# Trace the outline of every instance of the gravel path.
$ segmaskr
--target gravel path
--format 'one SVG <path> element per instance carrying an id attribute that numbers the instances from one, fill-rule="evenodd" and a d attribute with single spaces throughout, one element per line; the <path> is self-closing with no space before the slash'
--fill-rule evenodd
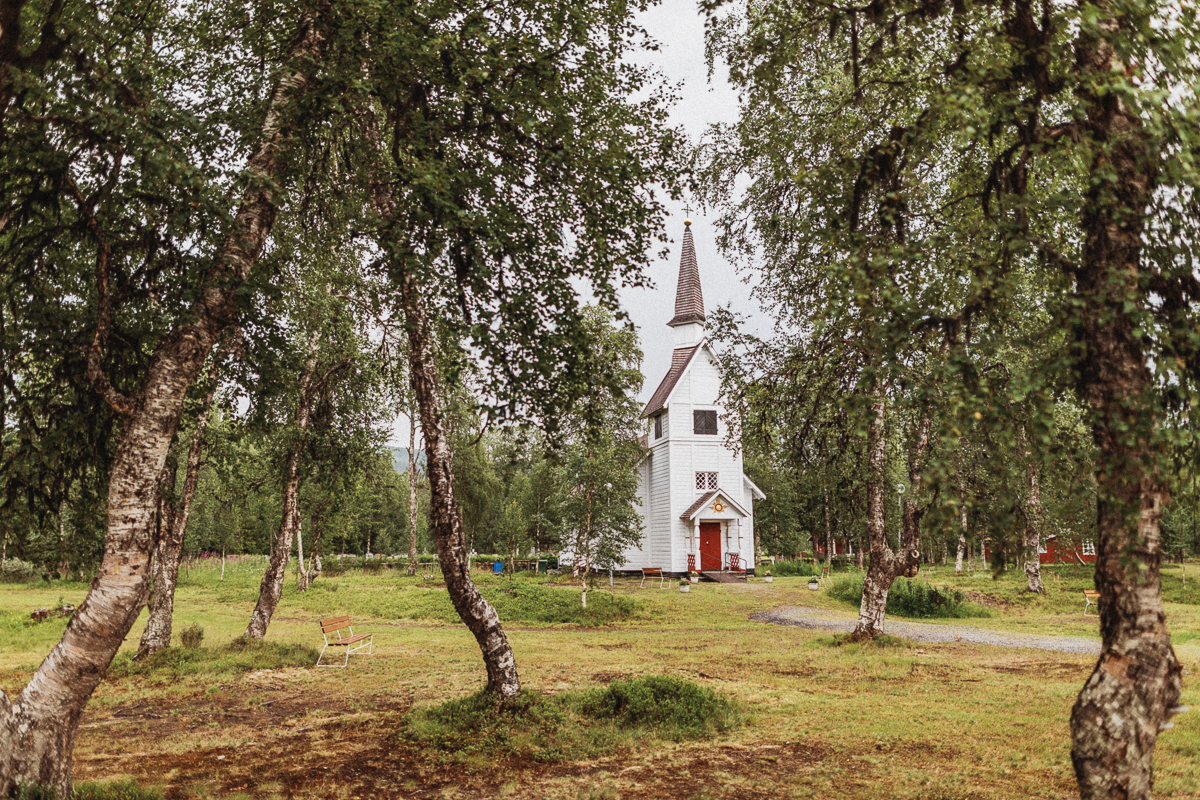
<path id="1" fill-rule="evenodd" d="M 1040 649 L 1072 653 L 1099 654 L 1100 640 L 1070 636 L 1026 635 L 953 625 L 937 625 L 894 620 L 889 618 L 885 622 L 886 634 L 927 643 L 958 641 L 1004 647 Z M 750 619 L 771 624 L 794 626 L 809 629 L 849 632 L 854 628 L 856 618 L 846 618 L 828 610 L 795 606 L 782 606 L 770 611 L 752 614 Z"/>

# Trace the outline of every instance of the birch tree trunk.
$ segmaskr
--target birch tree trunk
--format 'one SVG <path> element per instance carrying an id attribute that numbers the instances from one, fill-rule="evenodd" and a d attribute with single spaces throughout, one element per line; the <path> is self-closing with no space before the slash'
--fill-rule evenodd
<path id="1" fill-rule="evenodd" d="M 173 606 L 184 539 L 192 502 L 198 485 L 204 433 L 208 422 L 219 373 L 218 362 L 215 356 L 209 375 L 210 388 L 206 396 L 191 439 L 186 463 L 184 487 L 178 510 L 171 506 L 168 516 L 170 520 L 160 537 L 155 553 L 154 583 L 149 604 L 149 613 L 146 626 L 141 637 L 136 658 L 141 659 L 170 646 L 173 624 Z M 173 488 L 176 476 L 172 474 L 169 481 Z"/>
<path id="2" fill-rule="evenodd" d="M 303 545 L 303 538 L 302 519 L 297 519 L 295 538 L 298 564 L 298 570 L 297 591 L 302 592 L 307 591 L 311 582 L 311 576 L 306 566 Z"/>
<path id="3" fill-rule="evenodd" d="M 834 543 L 830 519 L 829 506 L 828 489 L 824 489 L 823 494 L 823 504 L 825 535 L 826 553 L 826 565 L 831 567 L 834 547 Z"/>
<path id="4" fill-rule="evenodd" d="M 105 551 L 91 589 L 72 617 L 62 637 L 14 701 L 0 692 L 0 797 L 12 796 L 20 785 L 48 786 L 64 798 L 70 795 L 74 743 L 78 722 L 88 701 L 146 602 L 151 558 L 155 546 L 158 481 L 181 414 L 186 395 L 221 333 L 232 323 L 236 312 L 235 292 L 244 283 L 258 259 L 275 218 L 277 178 L 281 175 L 280 153 L 287 145 L 290 131 L 284 126 L 296 97 L 307 91 L 311 80 L 303 70 L 320 60 L 323 47 L 317 18 L 306 16 L 289 50 L 282 78 L 275 88 L 247 171 L 250 178 L 229 237 L 223 242 L 195 300 L 181 322 L 163 337 L 152 356 L 138 395 L 125 399 L 89 369 L 89 374 L 108 402 L 126 416 L 110 473 Z"/>
<path id="5" fill-rule="evenodd" d="M 417 542 L 417 523 L 418 501 L 416 481 L 417 474 L 416 443 L 416 419 L 415 415 L 410 414 L 410 438 L 408 480 L 409 496 L 409 542 L 408 555 L 409 561 L 406 574 L 412 576 L 416 574 L 418 564 L 416 548 Z"/>
<path id="6" fill-rule="evenodd" d="M 960 506 L 960 533 L 958 539 L 955 570 L 956 575 L 961 575 L 963 571 L 964 554 L 967 550 L 968 512 L 965 497 L 965 483 L 961 475 L 961 469 L 960 467 L 959 484 L 959 488 L 961 501 Z"/>
<path id="7" fill-rule="evenodd" d="M 1167 495 L 1158 469 L 1163 446 L 1156 442 L 1157 419 L 1153 403 L 1154 378 L 1147 365 L 1135 316 L 1126 309 L 1140 306 L 1140 266 L 1144 216 L 1156 185 L 1159 143 L 1153 142 L 1120 91 L 1107 91 L 1107 82 L 1128 72 L 1108 37 L 1120 35 L 1129 22 L 1104 1 L 1098 4 L 1098 21 L 1076 41 L 1076 62 L 1082 76 L 1080 96 L 1086 106 L 1088 135 L 1096 142 L 1090 173 L 1106 179 L 1092 182 L 1085 201 L 1081 227 L 1085 235 L 1082 261 L 1075 274 L 1079 318 L 1074 327 L 1079 341 L 1078 392 L 1091 411 L 1093 439 L 1097 445 L 1098 532 L 1095 584 L 1100 593 L 1099 609 L 1102 649 L 1094 670 L 1082 689 L 1071 713 L 1072 760 L 1083 800 L 1151 798 L 1154 756 L 1156 738 L 1179 709 L 1182 669 L 1170 643 L 1161 596 L 1159 522 Z"/>
<path id="8" fill-rule="evenodd" d="M 1018 432 L 1018 438 L 1021 448 L 1022 457 L 1026 462 L 1026 496 L 1025 507 L 1026 527 L 1024 541 L 1024 569 L 1027 579 L 1027 591 L 1042 594 L 1046 593 L 1040 574 L 1040 559 L 1041 499 L 1038 473 L 1029 449 L 1025 427 L 1021 426 Z"/>
<path id="9" fill-rule="evenodd" d="M 920 520 L 919 499 L 923 461 L 928 448 L 932 411 L 927 407 L 918 421 L 915 441 L 910 451 L 909 470 L 911 489 L 909 498 L 904 501 L 902 514 L 903 524 L 899 554 L 893 551 L 886 538 L 885 510 L 886 402 L 880 389 L 874 388 L 871 420 L 868 427 L 868 533 L 870 549 L 870 561 L 864 580 L 859 619 L 848 641 L 860 641 L 872 639 L 882 634 L 887 599 L 891 586 L 897 576 L 912 577 L 918 573 L 920 564 Z"/>
<path id="10" fill-rule="evenodd" d="M 287 566 L 293 546 L 293 541 L 299 532 L 301 522 L 299 506 L 300 476 L 299 466 L 311 414 L 311 407 L 317 367 L 317 334 L 313 333 L 309 344 L 310 354 L 301 377 L 294 421 L 295 440 L 290 447 L 284 469 L 281 517 L 268 565 L 261 582 L 259 598 L 243 636 L 262 641 L 281 596 Z"/>
<path id="11" fill-rule="evenodd" d="M 416 276 L 398 262 L 400 298 L 409 344 L 410 378 L 424 436 L 428 477 L 430 484 L 430 515 L 441 566 L 452 603 L 463 622 L 475 637 L 480 648 L 488 676 L 486 689 L 502 698 L 512 698 L 520 692 L 520 683 L 514 654 L 495 610 L 478 591 L 469 574 L 470 566 L 461 517 L 456 500 L 452 462 L 452 449 L 442 410 L 443 397 L 435 355 L 436 335 Z M 374 212 L 385 223 L 396 219 L 395 200 L 388 182 L 372 174 L 371 201 Z M 378 156 L 380 164 L 386 164 L 388 158 L 373 111 L 360 106 L 360 117 L 367 142 Z M 395 243 L 381 240 L 384 251 L 393 252 Z"/>

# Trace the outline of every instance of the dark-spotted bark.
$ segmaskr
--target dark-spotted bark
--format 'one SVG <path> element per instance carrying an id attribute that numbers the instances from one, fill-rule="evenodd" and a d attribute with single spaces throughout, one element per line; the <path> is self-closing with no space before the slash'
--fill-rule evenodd
<path id="1" fill-rule="evenodd" d="M 959 514 L 960 518 L 960 529 L 957 546 L 955 573 L 960 576 L 963 572 L 963 565 L 964 555 L 967 550 L 968 512 L 966 500 L 966 481 L 961 460 L 957 472 L 957 476 L 960 504 Z"/>
<path id="2" fill-rule="evenodd" d="M 435 354 L 436 334 L 416 277 L 402 264 L 397 264 L 399 292 L 409 346 L 410 381 L 416 402 L 425 445 L 427 475 L 430 485 L 430 520 L 434 532 L 439 561 L 453 605 L 466 626 L 475 637 L 480 648 L 487 673 L 487 689 L 503 698 L 515 697 L 521 688 L 514 654 L 495 610 L 479 592 L 470 576 L 470 565 L 462 520 L 455 496 L 451 443 L 443 412 L 444 401 Z M 373 210 L 386 226 L 396 218 L 395 202 L 389 183 L 372 174 L 371 201 Z M 387 155 L 373 111 L 361 105 L 359 115 L 367 141 L 382 163 L 386 163 Z M 385 250 L 396 250 L 395 243 L 380 241 Z"/>
<path id="3" fill-rule="evenodd" d="M 416 480 L 417 478 L 416 437 L 416 415 L 410 415 L 410 437 L 408 479 L 409 501 L 409 516 L 408 523 L 409 533 L 408 566 L 405 574 L 412 576 L 416 574 L 418 564 L 416 548 L 417 540 L 417 523 L 418 501 Z"/>
<path id="4" fill-rule="evenodd" d="M 452 602 L 461 619 L 475 637 L 481 650 L 487 671 L 487 689 L 504 698 L 514 697 L 521 689 L 514 655 L 495 610 L 480 593 L 470 577 L 468 556 L 461 517 L 455 500 L 451 445 L 442 412 L 442 396 L 434 353 L 434 333 L 418 287 L 410 274 L 401 279 L 401 297 L 404 308 L 410 346 L 411 379 L 418 403 L 426 448 L 426 462 L 431 491 L 431 520 L 434 529 L 440 563 Z"/>
<path id="5" fill-rule="evenodd" d="M 886 537 L 885 513 L 886 401 L 879 389 L 875 389 L 867 438 L 868 482 L 868 535 L 870 550 L 870 561 L 864 580 L 860 614 L 849 641 L 860 641 L 874 638 L 882 634 L 888 594 L 896 577 L 913 577 L 918 573 L 920 564 L 919 491 L 924 459 L 928 446 L 932 412 L 927 409 L 921 414 L 910 456 L 909 468 L 911 489 L 910 496 L 904 501 L 902 513 L 903 525 L 899 552 L 893 551 Z"/>
<path id="6" fill-rule="evenodd" d="M 1156 184 L 1158 150 L 1119 91 L 1105 91 L 1107 82 L 1127 69 L 1106 37 L 1121 34 L 1125 21 L 1104 4 L 1094 28 L 1079 37 L 1076 47 L 1077 68 L 1089 81 L 1081 93 L 1086 106 L 1088 132 L 1096 144 L 1089 174 L 1105 177 L 1089 183 L 1081 225 L 1084 235 L 1083 257 L 1076 274 L 1078 392 L 1091 409 L 1093 438 L 1097 448 L 1098 534 L 1095 584 L 1100 593 L 1101 654 L 1071 713 L 1072 761 L 1084 800 L 1150 798 L 1153 784 L 1153 757 L 1156 740 L 1177 708 L 1181 691 L 1181 667 L 1170 644 L 1161 597 L 1159 523 L 1166 494 L 1158 469 L 1163 453 L 1155 441 L 1154 381 L 1131 308 L 1140 306 L 1139 275 L 1145 213 Z"/>
<path id="7" fill-rule="evenodd" d="M 139 643 L 137 658 L 144 658 L 169 646 L 172 634 L 174 597 L 185 534 L 192 502 L 198 485 L 205 430 L 210 416 L 211 405 L 216 389 L 218 374 L 217 363 L 215 359 L 209 376 L 210 388 L 205 397 L 190 443 L 185 469 L 184 487 L 177 508 L 169 502 L 164 503 L 164 518 L 169 523 L 163 526 L 155 552 L 153 589 L 151 593 L 147 623 Z M 170 486 L 174 486 L 175 474 L 169 476 Z"/>
<path id="8" fill-rule="evenodd" d="M 90 591 L 71 619 L 61 639 L 14 701 L 0 693 L 0 797 L 12 796 L 22 784 L 50 787 L 63 797 L 70 795 L 73 746 L 80 715 L 148 598 L 150 561 L 155 545 L 159 478 L 189 390 L 222 332 L 232 324 L 236 310 L 235 293 L 255 266 L 275 218 L 281 151 L 290 136 L 285 121 L 296 119 L 291 106 L 310 84 L 308 70 L 321 53 L 322 38 L 315 18 L 307 18 L 291 47 L 283 77 L 274 89 L 247 172 L 250 178 L 229 234 L 182 323 L 168 332 L 154 350 L 138 393 L 120 401 L 126 417 L 110 473 L 105 551 Z"/>
<path id="9" fill-rule="evenodd" d="M 1030 453 L 1025 428 L 1021 426 L 1018 437 L 1022 456 L 1026 463 L 1026 496 L 1024 506 L 1025 525 L 1024 548 L 1024 569 L 1027 579 L 1027 590 L 1034 593 L 1045 594 L 1045 589 L 1041 578 L 1039 553 L 1040 547 L 1041 515 L 1041 497 L 1038 471 Z"/>
<path id="10" fill-rule="evenodd" d="M 310 353 L 301 376 L 298 399 L 294 419 L 294 439 L 288 451 L 283 473 L 282 488 L 282 513 L 267 568 L 261 581 L 259 597 L 244 634 L 246 638 L 262 640 L 282 594 L 283 585 L 294 542 L 300 530 L 301 519 L 299 505 L 300 481 L 300 464 L 310 420 L 314 386 L 316 382 L 317 359 L 316 350 L 317 341 L 315 333 L 310 341 Z M 302 549 L 299 560 L 303 561 Z"/>

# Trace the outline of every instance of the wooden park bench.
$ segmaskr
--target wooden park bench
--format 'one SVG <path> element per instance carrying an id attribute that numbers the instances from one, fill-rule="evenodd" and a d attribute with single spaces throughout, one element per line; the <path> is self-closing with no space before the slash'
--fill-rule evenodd
<path id="1" fill-rule="evenodd" d="M 322 620 L 320 624 L 325 643 L 317 662 L 316 666 L 339 667 L 344 667 L 348 665 L 349 655 L 361 653 L 365 650 L 367 654 L 371 654 L 373 646 L 373 634 L 353 634 L 349 616 L 341 616 Z M 321 663 L 324 653 L 329 647 L 346 647 L 345 658 L 343 665 Z M 344 637 L 342 631 L 347 631 Z"/>
<path id="2" fill-rule="evenodd" d="M 818 578 L 818 584 L 824 588 L 828 588 L 830 584 L 830 567 L 827 565 L 822 565 L 821 575 Z"/>
<path id="3" fill-rule="evenodd" d="M 1084 614 L 1087 614 L 1087 610 L 1091 605 L 1096 604 L 1098 605 L 1098 601 L 1100 597 L 1100 592 L 1092 590 L 1084 590 L 1083 593 L 1085 600 Z M 1097 601 L 1094 604 L 1093 601 Z"/>
<path id="4" fill-rule="evenodd" d="M 647 577 L 651 578 L 656 577 L 660 577 L 660 587 L 661 589 L 665 582 L 665 576 L 661 567 L 644 567 L 641 568 L 642 578 L 639 588 L 642 588 Z"/>

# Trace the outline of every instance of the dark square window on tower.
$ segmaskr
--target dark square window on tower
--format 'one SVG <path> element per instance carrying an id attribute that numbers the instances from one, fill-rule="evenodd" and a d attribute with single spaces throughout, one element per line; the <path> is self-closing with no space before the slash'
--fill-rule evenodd
<path id="1" fill-rule="evenodd" d="M 714 410 L 694 410 L 693 414 L 694 418 L 694 433 L 698 435 L 715 435 L 718 433 L 717 428 L 717 412 Z"/>
<path id="2" fill-rule="evenodd" d="M 663 437 L 663 419 L 664 415 L 660 413 L 654 417 L 654 434 L 656 439 Z"/>

